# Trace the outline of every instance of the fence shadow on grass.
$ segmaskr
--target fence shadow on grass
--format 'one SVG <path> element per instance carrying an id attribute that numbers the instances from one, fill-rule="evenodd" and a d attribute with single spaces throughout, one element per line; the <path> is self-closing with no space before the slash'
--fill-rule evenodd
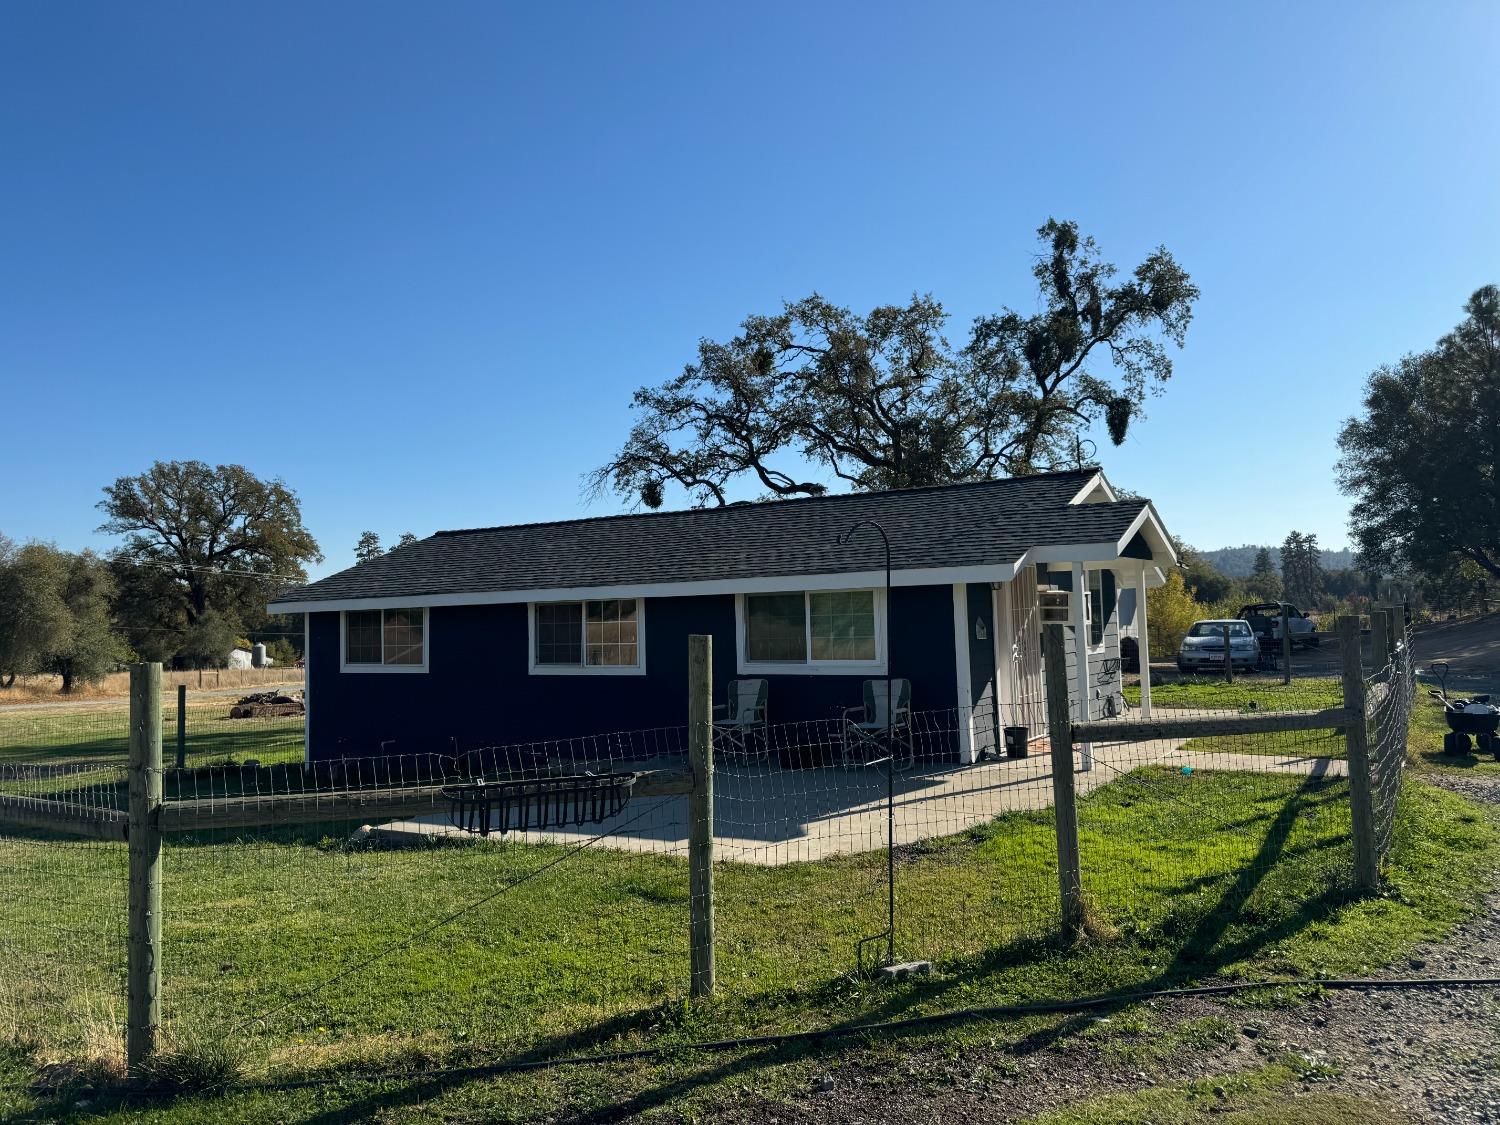
<path id="1" fill-rule="evenodd" d="M 1281 866 L 1340 844 L 1322 840 L 1292 843 L 1298 818 L 1337 798 L 1337 781 L 1308 777 L 1284 800 L 1264 828 L 1264 835 L 1254 857 L 1233 874 L 1195 878 L 1165 893 L 1221 887 L 1216 902 L 1201 911 L 1179 911 L 1164 920 L 1164 930 L 1186 935 L 1173 943 L 1171 958 L 1158 972 L 1105 993 L 1103 1006 L 1047 1019 L 1046 1026 L 1026 1032 L 1007 1051 L 1028 1056 L 1082 1031 L 1098 1017 L 1127 1008 L 1139 992 L 1210 981 L 1227 967 L 1277 945 L 1328 916 L 1351 899 L 1351 894 L 1331 884 L 1297 897 L 1297 909 L 1261 921 L 1245 915 L 1245 906 Z M 678 1002 L 664 1002 L 619 1013 L 586 1027 L 558 1034 L 504 1058 L 412 1075 L 409 1080 L 382 1075 L 380 1089 L 304 1119 L 322 1125 L 363 1120 L 381 1108 L 416 1104 L 471 1081 L 494 1077 L 497 1069 L 617 1049 L 622 1040 L 638 1042 L 679 1024 L 683 1010 Z M 876 1003 L 828 1024 L 830 1036 L 864 1025 L 941 1012 L 945 995 L 971 996 L 975 984 L 996 973 L 1069 954 L 1069 947 L 1056 935 L 1019 937 L 946 967 L 942 978 L 900 986 Z M 640 1090 L 607 1110 L 582 1112 L 568 1120 L 605 1122 L 626 1118 L 764 1066 L 790 1061 L 826 1049 L 821 1041 L 748 1046 Z M 834 1010 L 848 999 L 849 980 L 840 974 L 799 989 L 799 998 L 818 1011 Z M 348 1082 L 375 1081 L 374 1073 L 351 1070 L 340 1074 Z M 1318 879 L 1327 868 L 1320 863 L 1312 875 Z"/>

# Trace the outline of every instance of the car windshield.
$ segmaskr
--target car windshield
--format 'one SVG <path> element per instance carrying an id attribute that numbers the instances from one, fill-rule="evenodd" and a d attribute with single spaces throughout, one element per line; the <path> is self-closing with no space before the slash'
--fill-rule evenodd
<path id="1" fill-rule="evenodd" d="M 1189 631 L 1188 636 L 1195 637 L 1222 637 L 1227 626 L 1231 637 L 1246 637 L 1252 635 L 1249 627 L 1244 621 L 1222 622 L 1215 622 L 1201 621 L 1194 624 Z"/>

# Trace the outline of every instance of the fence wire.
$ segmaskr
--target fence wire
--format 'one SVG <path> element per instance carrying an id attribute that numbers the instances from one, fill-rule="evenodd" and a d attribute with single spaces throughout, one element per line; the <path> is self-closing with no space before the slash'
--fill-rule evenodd
<path id="1" fill-rule="evenodd" d="M 214 759 L 164 770 L 164 1026 L 168 1039 L 220 1037 L 249 1045 L 269 1072 L 284 1074 L 418 1057 L 445 1064 L 499 1057 L 543 1058 L 691 1039 L 701 1031 L 687 1006 L 694 904 L 689 871 L 695 824 L 687 795 L 689 729 L 670 727 L 550 742 L 457 748 L 455 753 L 302 761 Z M 718 991 L 736 1033 L 775 1032 L 825 1023 L 859 1000 L 861 960 L 930 961 L 963 1002 L 987 975 L 1055 953 L 1060 916 L 1053 764 L 1045 729 L 1007 730 L 1007 711 L 989 707 L 914 712 L 874 735 L 846 717 L 717 731 L 712 817 Z M 1197 719 L 1194 736 L 1100 740 L 1078 748 L 1073 763 L 1083 880 L 1092 923 L 1102 931 L 1159 935 L 1162 979 L 1215 972 L 1232 961 L 1245 924 L 1312 914 L 1346 895 L 1350 884 L 1349 783 L 1343 736 L 1334 728 L 1242 734 L 1236 719 L 1342 707 L 1343 683 L 1332 674 L 1282 685 L 1266 678 L 1155 687 L 1152 719 Z M 118 1039 L 123 1010 L 126 861 L 124 844 L 76 842 L 7 827 L 0 836 L 0 1011 L 18 1036 L 28 1027 L 59 1053 Z M 1395 665 L 1371 676 L 1371 769 L 1382 855 L 1394 834 L 1413 681 L 1405 645 Z M 116 763 L 84 760 L 0 768 L 0 797 L 52 801 L 79 815 L 114 816 L 125 810 L 126 774 Z M 1128 688 L 1114 708 L 1123 723 L 1143 718 L 1140 694 Z M 475 817 L 478 791 L 510 830 Z M 1010 714 L 1045 715 L 1039 694 Z M 626 786 L 629 798 L 613 803 L 600 792 Z"/>
<path id="2" fill-rule="evenodd" d="M 1367 742 L 1370 767 L 1376 853 L 1383 862 L 1392 848 L 1404 773 L 1409 760 L 1409 722 L 1415 700 L 1416 668 L 1408 633 L 1398 646 L 1394 657 L 1366 680 L 1368 725 Z"/>
<path id="3" fill-rule="evenodd" d="M 0 819 L 0 1036 L 31 1051 L 41 1064 L 80 1062 L 115 1067 L 121 1058 L 125 995 L 127 855 L 125 843 L 75 839 Z M 124 812 L 125 771 L 117 766 L 67 767 L 44 765 L 0 765 L 0 800 L 28 804 L 62 802 L 82 818 L 93 820 Z"/>

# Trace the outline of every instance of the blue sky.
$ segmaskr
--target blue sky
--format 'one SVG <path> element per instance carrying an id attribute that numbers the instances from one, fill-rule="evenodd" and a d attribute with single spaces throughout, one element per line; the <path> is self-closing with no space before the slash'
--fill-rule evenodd
<path id="1" fill-rule="evenodd" d="M 1172 382 L 1121 450 L 1100 446 L 1112 480 L 1155 498 L 1170 529 L 1202 547 L 1279 540 L 1293 526 L 1343 546 L 1347 505 L 1332 483 L 1336 433 L 1371 368 L 1429 344 L 1456 322 L 1469 292 L 1500 277 L 1500 8 L 1492 4 L 618 5 L 447 3 L 84 4 L 9 0 L 0 21 L 0 532 L 96 548 L 100 486 L 163 457 L 240 463 L 290 483 L 328 557 L 319 574 L 348 565 L 356 536 L 584 515 L 578 480 L 624 438 L 632 389 L 677 373 L 701 336 L 728 337 L 742 318 L 815 290 L 858 309 L 931 290 L 948 306 L 958 338 L 974 315 L 1006 305 L 1031 310 L 1034 229 L 1049 216 L 1076 219 L 1122 267 L 1165 243 L 1204 293 Z"/>

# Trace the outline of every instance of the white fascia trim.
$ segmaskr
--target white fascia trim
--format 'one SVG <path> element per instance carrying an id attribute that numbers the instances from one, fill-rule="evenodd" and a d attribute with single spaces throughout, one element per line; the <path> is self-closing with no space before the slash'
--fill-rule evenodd
<path id="1" fill-rule="evenodd" d="M 1067 502 L 1071 505 L 1083 503 L 1095 490 L 1102 490 L 1108 502 L 1117 502 L 1117 495 L 1101 471 L 1095 473 L 1075 495 Z"/>
<path id="2" fill-rule="evenodd" d="M 556 601 L 568 602 L 575 599 L 548 599 L 541 603 L 528 603 L 528 638 L 527 645 L 528 675 L 616 676 L 629 675 L 646 675 L 646 644 L 644 599 L 637 596 L 634 600 L 636 605 L 637 651 L 638 664 L 631 666 L 546 665 L 536 663 L 535 618 L 537 604 L 550 604 Z M 586 630 L 587 624 L 586 619 L 580 623 L 585 635 L 582 643 L 586 646 Z"/>
<path id="3" fill-rule="evenodd" d="M 745 594 L 735 596 L 735 653 L 737 674 L 759 676 L 783 675 L 802 676 L 888 675 L 887 607 L 883 586 L 851 588 L 872 590 L 875 616 L 876 659 L 872 661 L 815 661 L 795 662 L 754 662 L 746 658 L 746 621 Z M 804 629 L 810 631 L 810 618 L 805 616 Z M 770 591 L 775 592 L 809 592 L 805 591 Z M 810 634 L 807 648 L 810 654 Z"/>
<path id="4" fill-rule="evenodd" d="M 387 608 L 467 606 L 618 598 L 679 597 L 721 594 L 764 593 L 817 590 L 876 589 L 885 586 L 884 570 L 830 574 L 774 576 L 739 579 L 507 591 L 440 594 L 417 594 L 318 601 L 282 601 L 269 604 L 268 613 L 328 612 Z M 891 571 L 892 587 L 950 585 L 955 582 L 1009 582 L 1020 566 L 1019 562 L 960 567 L 917 568 Z"/>
<path id="5" fill-rule="evenodd" d="M 1101 563 L 1112 562 L 1119 558 L 1119 545 L 1110 543 L 1084 543 L 1051 546 L 1031 549 L 1023 558 L 1023 563 L 1027 565 L 1052 563 L 1095 562 Z"/>
<path id="6" fill-rule="evenodd" d="M 431 641 L 429 613 L 427 609 L 408 601 L 396 606 L 379 608 L 423 608 L 423 622 L 422 662 L 418 664 L 397 665 L 393 664 L 349 664 L 346 659 L 347 641 L 347 630 L 346 615 L 351 609 L 341 610 L 339 617 L 340 653 L 340 673 L 370 674 L 401 673 L 427 673 Z M 382 652 L 383 648 L 383 625 L 382 621 Z"/>

